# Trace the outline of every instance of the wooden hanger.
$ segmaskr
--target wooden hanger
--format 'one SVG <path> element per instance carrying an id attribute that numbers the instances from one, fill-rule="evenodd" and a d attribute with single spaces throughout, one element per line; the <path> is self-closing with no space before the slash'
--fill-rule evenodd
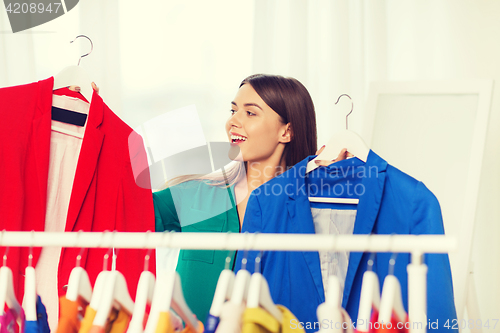
<path id="1" fill-rule="evenodd" d="M 337 276 L 330 276 L 328 280 L 328 290 L 325 296 L 325 302 L 319 305 L 317 309 L 317 315 L 321 328 L 317 333 L 327 333 L 325 332 L 334 333 L 343 333 L 344 331 L 341 325 L 336 325 L 336 323 L 342 324 L 344 321 L 341 308 L 341 300 L 342 296 L 340 290 L 340 282 Z"/>
<path id="2" fill-rule="evenodd" d="M 394 270 L 395 260 L 397 254 L 396 252 L 390 260 L 389 269 L 389 273 L 384 280 L 378 320 L 381 323 L 387 323 L 391 322 L 391 318 L 393 313 L 395 313 L 398 321 L 405 322 L 407 318 L 407 314 L 403 304 L 402 297 L 401 286 L 398 279 L 393 275 Z"/>
<path id="3" fill-rule="evenodd" d="M 357 332 L 369 332 L 372 311 L 374 309 L 379 312 L 380 304 L 380 286 L 378 277 L 372 270 L 376 253 L 373 253 L 368 261 L 368 269 L 363 275 L 360 297 L 359 307 L 358 314 L 358 319 Z"/>
<path id="4" fill-rule="evenodd" d="M 247 308 L 255 308 L 262 307 L 270 314 L 281 324 L 284 317 L 279 309 L 274 303 L 271 296 L 267 280 L 265 278 L 260 272 L 259 274 L 260 268 L 261 254 L 256 258 L 255 263 L 256 267 L 255 271 L 252 275 L 250 280 L 247 301 Z"/>
<path id="5" fill-rule="evenodd" d="M 226 267 L 221 273 L 218 280 L 216 288 L 211 307 L 209 311 L 210 315 L 216 317 L 220 317 L 222 307 L 226 300 L 230 299 L 232 294 L 235 281 L 235 275 L 233 271 L 228 268 L 229 264 L 232 258 L 228 256 L 226 259 Z"/>
<path id="6" fill-rule="evenodd" d="M 116 304 L 125 310 L 128 314 L 132 314 L 134 309 L 134 303 L 129 293 L 126 280 L 122 273 L 116 270 L 111 270 L 105 277 L 104 288 L 100 297 L 98 307 L 94 309 L 97 310 L 93 323 L 93 325 L 104 327 L 110 312 L 115 305 Z"/>
<path id="7" fill-rule="evenodd" d="M 53 90 L 55 90 L 66 87 L 75 86 L 79 87 L 81 94 L 86 98 L 89 103 L 91 103 L 93 93 L 93 89 L 91 85 L 92 82 L 89 78 L 85 70 L 81 67 L 79 65 L 82 58 L 89 55 L 93 50 L 93 44 L 90 38 L 84 35 L 79 35 L 72 41 L 69 43 L 73 43 L 76 39 L 81 38 L 86 38 L 90 41 L 91 45 L 91 51 L 81 56 L 76 66 L 69 66 L 65 68 L 60 72 L 54 76 L 54 83 Z"/>
<path id="8" fill-rule="evenodd" d="M 135 300 L 134 310 L 132 314 L 132 317 L 127 330 L 127 333 L 143 333 L 143 323 L 146 311 L 147 304 L 152 304 L 155 287 L 155 276 L 148 270 L 150 255 L 150 250 L 145 258 L 145 265 L 144 270 L 141 274 L 138 284 L 137 289 Z"/>
<path id="9" fill-rule="evenodd" d="M 6 266 L 8 247 L 3 257 L 3 265 L 0 269 L 0 315 L 5 315 L 5 304 L 7 304 L 8 308 L 13 310 L 15 312 L 17 320 L 20 320 L 20 316 L 22 309 L 16 297 L 14 292 L 13 277 L 12 270 Z"/>
<path id="10" fill-rule="evenodd" d="M 186 325 L 190 327 L 193 332 L 198 332 L 198 323 L 194 315 L 186 303 L 183 295 L 180 277 L 178 273 L 174 270 L 168 271 L 159 271 L 156 284 L 149 318 L 144 333 L 150 333 L 155 332 L 159 318 L 160 313 L 166 313 L 173 309 L 177 315 L 179 315 Z"/>
<path id="11" fill-rule="evenodd" d="M 340 152 L 345 148 L 350 153 L 365 163 L 370 150 L 362 138 L 355 132 L 348 130 L 348 116 L 353 112 L 353 105 L 351 97 L 346 94 L 340 95 L 336 103 L 337 104 L 342 96 L 348 96 L 351 100 L 351 111 L 346 116 L 346 130 L 337 133 L 332 136 L 321 153 L 313 159 L 307 163 L 306 173 L 309 173 L 319 167 L 315 162 L 317 160 L 326 160 L 331 161 L 337 158 Z M 357 204 L 360 200 L 351 198 L 336 198 L 314 197 L 309 197 L 309 202 L 343 203 L 341 204 Z"/>
<path id="12" fill-rule="evenodd" d="M 78 297 L 80 297 L 90 304 L 92 298 L 92 288 L 88 274 L 80 265 L 82 254 L 84 249 L 83 248 L 78 256 L 77 255 L 76 267 L 72 269 L 69 279 L 68 284 L 68 288 L 66 294 L 66 299 L 73 301 L 77 301 Z"/>
<path id="13" fill-rule="evenodd" d="M 25 313 L 25 317 L 27 321 L 37 321 L 37 313 L 36 306 L 37 300 L 36 285 L 36 281 L 35 270 L 32 265 L 33 254 L 32 251 L 32 247 L 30 247 L 30 251 L 28 259 L 28 265 L 25 270 L 25 282 L 24 295 L 22 305 Z"/>

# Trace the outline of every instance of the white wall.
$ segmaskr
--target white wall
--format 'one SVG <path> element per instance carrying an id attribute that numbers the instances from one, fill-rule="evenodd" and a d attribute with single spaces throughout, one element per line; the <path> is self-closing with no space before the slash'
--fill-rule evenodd
<path id="1" fill-rule="evenodd" d="M 396 0 L 387 2 L 387 80 L 494 79 L 495 83 L 481 179 L 472 254 L 474 262 L 475 279 L 482 321 L 497 319 L 500 312 L 500 283 L 500 244 L 498 240 L 500 233 L 500 167 L 500 77 L 500 1 L 403 1 Z M 500 333 L 500 323 L 495 330 Z"/>

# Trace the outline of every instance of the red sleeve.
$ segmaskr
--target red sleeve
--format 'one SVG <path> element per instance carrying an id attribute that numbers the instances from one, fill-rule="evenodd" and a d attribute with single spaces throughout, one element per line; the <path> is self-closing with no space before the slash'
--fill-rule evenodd
<path id="1" fill-rule="evenodd" d="M 147 158 L 142 139 L 136 132 L 131 132 L 128 142 L 130 158 L 126 161 L 118 195 L 116 211 L 116 230 L 127 232 L 145 232 L 149 231 L 154 232 L 155 224 L 154 209 Z M 144 268 L 144 260 L 149 249 L 123 249 L 118 252 L 116 269 L 123 273 L 127 281 L 131 295 L 134 299 L 139 278 Z M 155 274 L 155 249 L 152 250 L 149 262 L 149 270 Z"/>

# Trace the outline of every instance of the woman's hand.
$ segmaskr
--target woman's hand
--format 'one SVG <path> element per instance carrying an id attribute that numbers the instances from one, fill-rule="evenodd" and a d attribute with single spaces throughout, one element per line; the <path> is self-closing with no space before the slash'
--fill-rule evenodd
<path id="1" fill-rule="evenodd" d="M 73 91 L 80 92 L 80 90 L 81 90 L 79 86 L 69 86 L 69 89 Z M 99 94 L 99 89 L 93 81 L 91 84 L 92 88 L 96 91 L 97 94 Z"/>
<path id="2" fill-rule="evenodd" d="M 331 161 L 325 160 L 316 160 L 315 163 L 319 166 L 327 166 L 331 164 L 339 161 L 344 160 L 349 157 L 353 157 L 354 155 L 348 152 L 346 148 L 345 148 L 343 149 L 342 149 L 337 158 Z M 316 155 L 318 155 L 324 150 L 325 146 L 323 145 L 316 153 Z"/>
<path id="3" fill-rule="evenodd" d="M 99 89 L 93 81 L 91 84 L 93 89 L 95 90 L 98 95 L 99 93 Z"/>

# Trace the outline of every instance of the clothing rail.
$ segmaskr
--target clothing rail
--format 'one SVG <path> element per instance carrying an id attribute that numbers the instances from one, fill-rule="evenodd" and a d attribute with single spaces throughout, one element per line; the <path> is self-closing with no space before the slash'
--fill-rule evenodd
<path id="1" fill-rule="evenodd" d="M 251 250 L 274 251 L 338 251 L 363 252 L 406 252 L 419 257 L 424 253 L 447 253 L 455 251 L 458 243 L 455 237 L 442 235 L 327 235 L 305 234 L 233 233 L 187 233 L 165 232 L 161 233 L 149 232 L 136 233 L 131 232 L 30 232 L 4 231 L 0 234 L 0 246 L 27 247 L 36 247 L 59 246 L 63 247 L 143 249 L 164 247 L 197 250 Z"/>
<path id="2" fill-rule="evenodd" d="M 0 246 L 19 247 L 44 247 L 51 246 L 89 248 L 117 248 L 140 249 L 165 247 L 198 250 L 249 250 L 272 251 L 338 251 L 361 252 L 400 252 L 411 253 L 412 262 L 408 267 L 408 305 L 410 322 L 424 323 L 419 327 L 410 326 L 410 333 L 426 333 L 426 283 L 427 267 L 422 264 L 422 257 L 424 253 L 447 253 L 456 251 L 458 244 L 456 237 L 441 235 L 339 235 L 293 234 L 243 233 L 187 233 L 165 232 L 161 233 L 149 232 L 138 233 L 124 232 L 26 232 L 3 231 L 0 234 Z"/>

